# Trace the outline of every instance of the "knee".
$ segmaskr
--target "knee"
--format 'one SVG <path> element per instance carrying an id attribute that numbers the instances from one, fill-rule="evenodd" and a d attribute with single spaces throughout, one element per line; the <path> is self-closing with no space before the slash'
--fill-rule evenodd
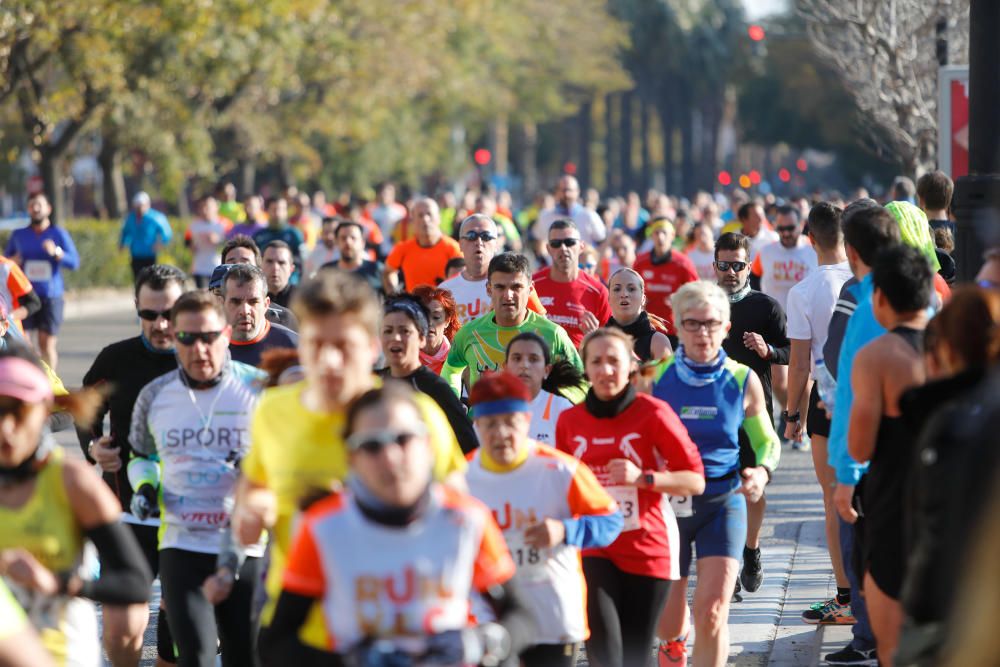
<path id="1" fill-rule="evenodd" d="M 131 646 L 137 642 L 141 644 L 148 620 L 148 610 L 145 605 L 131 605 L 127 606 L 105 606 L 103 614 L 104 634 L 104 642 L 106 646 Z"/>
<path id="2" fill-rule="evenodd" d="M 707 633 L 713 636 L 717 634 L 726 623 L 728 618 L 728 605 L 725 600 L 718 598 L 696 602 L 693 612 L 695 626 L 698 633 Z"/>

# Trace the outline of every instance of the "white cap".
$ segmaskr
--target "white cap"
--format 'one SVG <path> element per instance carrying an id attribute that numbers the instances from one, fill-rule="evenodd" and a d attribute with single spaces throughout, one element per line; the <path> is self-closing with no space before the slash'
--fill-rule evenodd
<path id="1" fill-rule="evenodd" d="M 140 191 L 133 196 L 132 203 L 133 206 L 141 206 L 139 205 L 150 206 L 151 202 L 149 195 L 144 191 Z"/>

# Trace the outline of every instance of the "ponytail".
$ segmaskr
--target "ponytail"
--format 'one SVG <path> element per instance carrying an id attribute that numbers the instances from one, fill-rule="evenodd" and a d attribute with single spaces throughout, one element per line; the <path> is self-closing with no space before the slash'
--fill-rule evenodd
<path id="1" fill-rule="evenodd" d="M 550 393 L 560 395 L 565 398 L 569 398 L 561 389 L 569 389 L 582 388 L 585 384 L 585 379 L 581 371 L 575 366 L 567 360 L 561 358 L 552 363 L 550 372 L 543 381 L 542 385 L 542 389 Z"/>

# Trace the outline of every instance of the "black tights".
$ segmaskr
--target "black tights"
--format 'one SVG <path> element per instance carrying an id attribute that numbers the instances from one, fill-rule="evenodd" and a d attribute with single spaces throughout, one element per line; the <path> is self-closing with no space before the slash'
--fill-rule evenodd
<path id="1" fill-rule="evenodd" d="M 658 620 L 666 602 L 671 582 L 668 580 L 626 573 L 620 570 L 608 558 L 584 557 L 583 568 L 587 585 L 587 609 L 591 634 L 586 644 L 588 659 L 594 667 L 640 667 L 650 664 L 653 658 L 653 641 Z"/>
<path id="2" fill-rule="evenodd" d="M 178 651 L 177 664 L 181 667 L 214 667 L 217 651 L 217 640 L 221 641 L 223 667 L 253 667 L 259 664 L 256 655 L 256 637 L 258 629 L 252 619 L 255 586 L 261 577 L 261 558 L 247 558 L 227 600 L 213 607 L 201 592 L 202 582 L 216 571 L 216 555 L 199 553 L 177 549 L 165 549 L 160 551 L 160 573 L 162 592 L 171 629 Z"/>
<path id="3" fill-rule="evenodd" d="M 538 644 L 520 653 L 520 659 L 522 667 L 575 667 L 578 651 L 576 644 Z"/>

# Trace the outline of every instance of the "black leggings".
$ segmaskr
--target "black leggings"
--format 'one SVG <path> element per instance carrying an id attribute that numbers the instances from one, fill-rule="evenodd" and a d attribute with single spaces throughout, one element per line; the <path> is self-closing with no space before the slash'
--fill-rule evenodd
<path id="1" fill-rule="evenodd" d="M 520 653 L 520 660 L 522 667 L 575 667 L 579 647 L 574 643 L 568 644 L 542 644 L 536 645 Z"/>
<path id="2" fill-rule="evenodd" d="M 653 641 L 658 620 L 666 602 L 671 582 L 668 580 L 626 573 L 617 568 L 610 560 L 596 557 L 586 557 L 582 559 L 587 586 L 587 609 L 591 635 L 586 644 L 589 663 L 598 667 L 641 667 L 652 663 L 653 657 Z"/>
<path id="3" fill-rule="evenodd" d="M 259 664 L 255 651 L 258 626 L 252 621 L 254 590 L 261 576 L 261 558 L 247 558 L 228 598 L 214 608 L 203 595 L 201 588 L 205 580 L 216 571 L 216 555 L 199 553 L 176 549 L 160 550 L 160 573 L 163 597 L 166 602 L 166 611 L 178 650 L 177 664 L 183 667 L 214 667 L 217 650 L 217 640 L 221 641 L 223 667 L 253 667 Z"/>
<path id="4" fill-rule="evenodd" d="M 126 523 L 135 536 L 144 554 L 154 578 L 159 574 L 158 526 Z M 176 659 L 172 636 L 170 632 L 169 622 L 163 608 L 161 596 L 160 610 L 157 615 L 157 649 L 158 657 L 165 662 L 175 663 Z"/>

